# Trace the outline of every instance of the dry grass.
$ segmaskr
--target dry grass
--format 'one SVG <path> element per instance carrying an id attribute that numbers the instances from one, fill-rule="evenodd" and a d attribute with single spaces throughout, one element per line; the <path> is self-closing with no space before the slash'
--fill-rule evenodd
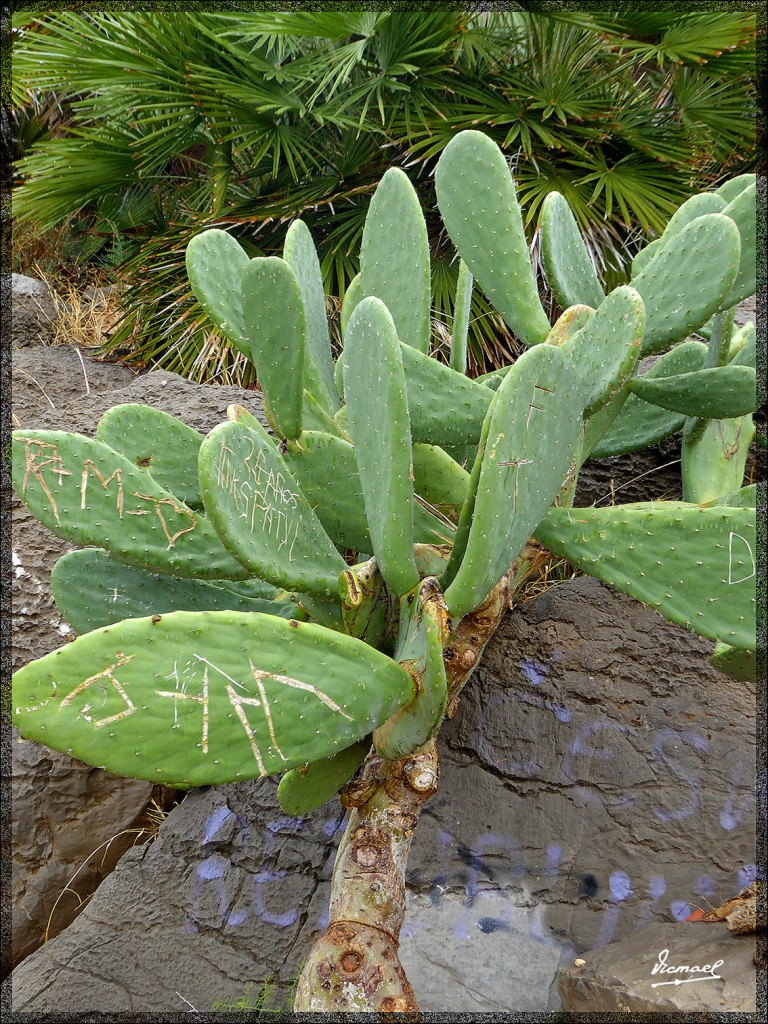
<path id="1" fill-rule="evenodd" d="M 69 283 L 63 292 L 57 289 L 57 301 L 58 315 L 50 345 L 71 344 L 88 348 L 99 347 L 114 330 L 122 314 L 116 297 L 111 296 L 105 301 L 100 299 L 94 300 L 84 295 L 76 284 Z M 51 283 L 39 271 L 37 275 L 51 287 Z"/>
<path id="2" fill-rule="evenodd" d="M 553 587 L 583 575 L 582 573 L 565 560 L 553 554 L 532 540 L 525 548 L 523 565 L 518 575 L 514 578 L 512 596 L 509 605 L 513 607 L 534 600 Z"/>

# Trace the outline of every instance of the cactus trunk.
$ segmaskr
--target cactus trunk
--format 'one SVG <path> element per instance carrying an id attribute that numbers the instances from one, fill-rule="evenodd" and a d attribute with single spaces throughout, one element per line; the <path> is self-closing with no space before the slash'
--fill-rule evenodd
<path id="1" fill-rule="evenodd" d="M 398 955 L 399 937 L 405 914 L 405 874 L 411 841 L 427 799 L 437 791 L 439 764 L 433 741 L 403 760 L 385 761 L 372 750 L 359 774 L 342 792 L 342 801 L 352 812 L 336 858 L 333 874 L 328 927 L 315 944 L 305 964 L 296 991 L 294 1012 L 329 1013 L 376 1012 L 415 1013 L 420 1010 Z M 480 606 L 463 618 L 444 649 L 449 708 L 452 715 L 465 684 L 507 608 L 515 566 L 499 582 Z"/>

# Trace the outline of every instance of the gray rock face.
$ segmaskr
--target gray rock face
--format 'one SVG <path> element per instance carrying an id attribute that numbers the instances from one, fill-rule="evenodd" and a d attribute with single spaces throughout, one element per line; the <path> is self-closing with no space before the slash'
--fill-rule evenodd
<path id="1" fill-rule="evenodd" d="M 563 1011 L 578 1013 L 756 1013 L 756 971 L 753 961 L 756 945 L 754 936 L 731 936 L 722 925 L 682 924 L 655 924 L 601 950 L 583 955 L 584 966 L 572 965 L 562 971 L 558 981 Z"/>
<path id="2" fill-rule="evenodd" d="M 53 336 L 58 315 L 56 297 L 44 282 L 32 277 L 12 273 L 11 290 L 12 312 L 12 345 L 13 349 L 48 343 Z"/>
<path id="3" fill-rule="evenodd" d="M 13 817 L 12 914 L 14 963 L 18 963 L 41 944 L 45 935 L 53 937 L 75 918 L 81 903 L 108 876 L 123 853 L 134 843 L 146 842 L 153 832 L 141 830 L 148 826 L 147 807 L 155 792 L 152 785 L 143 781 L 118 778 L 37 744 L 13 737 Z"/>
<path id="4" fill-rule="evenodd" d="M 441 743 L 442 786 L 423 814 L 408 864 L 409 911 L 402 937 L 402 959 L 422 1007 L 428 1012 L 493 1012 L 558 1009 L 555 978 L 562 962 L 633 932 L 639 925 L 685 917 L 694 906 L 730 891 L 754 870 L 754 737 L 754 695 L 708 667 L 708 644 L 594 581 L 584 578 L 557 587 L 506 616 Z M 235 999 L 273 973 L 285 987 L 325 925 L 330 875 L 341 816 L 334 803 L 303 819 L 287 819 L 276 804 L 274 780 L 192 792 L 175 808 L 151 845 L 126 854 L 77 921 L 25 961 L 13 974 L 14 1008 L 24 1012 L 88 1011 L 107 1006 L 120 1010 L 178 1012 L 187 1000 L 203 1013 Z"/>
<path id="5" fill-rule="evenodd" d="M 684 918 L 694 908 L 740 888 L 754 873 L 754 689 L 718 674 L 707 663 L 712 644 L 662 621 L 657 614 L 588 578 L 562 584 L 507 615 L 441 739 L 442 787 L 425 809 L 409 860 L 408 914 L 402 937 L 402 959 L 425 1012 L 495 1012 L 558 1009 L 557 972 L 582 951 L 601 948 L 645 925 Z M 128 851 L 76 920 L 13 971 L 14 1009 L 25 1013 L 162 1012 L 211 1011 L 252 991 L 271 974 L 284 991 L 325 923 L 330 877 L 342 816 L 337 803 L 299 820 L 287 818 L 277 804 L 273 779 L 192 792 L 174 809 L 151 844 Z M 257 411 L 259 396 L 233 387 L 199 387 L 162 371 L 108 385 L 111 368 L 85 360 L 92 391 L 36 405 L 33 416 L 21 407 L 22 425 L 94 432 L 100 414 L 119 402 L 143 402 L 173 413 L 203 432 L 222 420 L 231 401 Z M 19 664 L 60 644 L 63 627 L 44 591 L 58 542 L 17 507 L 13 526 L 25 543 L 15 585 L 38 578 L 40 593 L 21 592 L 30 612 L 18 615 Z M 56 794 L 39 785 L 54 819 Z M 51 758 L 51 752 L 28 745 L 30 758 Z M 78 356 L 64 358 L 83 380 Z M 92 383 L 103 370 L 105 387 Z"/>

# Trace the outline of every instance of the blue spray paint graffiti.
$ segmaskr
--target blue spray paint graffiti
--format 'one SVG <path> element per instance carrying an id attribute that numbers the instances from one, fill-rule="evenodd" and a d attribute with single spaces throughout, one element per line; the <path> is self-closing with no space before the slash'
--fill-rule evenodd
<path id="1" fill-rule="evenodd" d="M 759 871 L 754 864 L 734 865 L 735 878 L 699 876 L 684 898 L 674 899 L 663 873 L 632 879 L 627 871 L 616 867 L 603 882 L 605 865 L 595 865 L 594 872 L 573 878 L 573 864 L 564 863 L 564 843 L 551 841 L 537 854 L 522 839 L 497 830 L 474 837 L 468 845 L 466 836 L 457 837 L 437 814 L 434 835 L 452 869 L 417 882 L 435 906 L 464 892 L 463 912 L 455 929 L 456 939 L 468 939 L 475 929 L 486 934 L 520 927 L 521 907 L 530 939 L 569 955 L 574 951 L 567 935 L 553 934 L 546 922 L 547 907 L 561 897 L 587 899 L 598 923 L 593 944 L 596 949 L 612 940 L 624 914 L 632 914 L 638 928 L 651 919 L 684 920 L 700 902 L 706 906 L 751 881 Z M 508 716 L 510 701 L 549 711 L 557 729 L 570 729 L 554 745 L 563 752 L 560 764 L 563 792 L 614 813 L 629 810 L 664 823 L 682 823 L 706 809 L 715 813 L 725 834 L 746 826 L 755 803 L 748 758 L 729 767 L 729 788 L 717 796 L 723 803 L 719 811 L 711 806 L 713 795 L 706 787 L 708 756 L 714 756 L 708 738 L 692 730 L 668 727 L 645 731 L 601 714 L 577 729 L 571 709 L 536 690 L 546 682 L 548 669 L 529 658 L 519 666 L 533 692 L 503 690 L 482 709 L 486 720 L 491 721 L 501 705 Z M 275 867 L 251 873 L 247 895 L 241 889 L 237 909 L 229 906 L 226 885 L 230 862 L 220 848 L 246 848 L 256 828 L 263 832 L 266 855 L 276 855 L 287 839 L 305 830 L 305 819 L 280 816 L 259 825 L 221 805 L 207 819 L 201 846 L 220 845 L 195 868 L 190 930 L 198 930 L 205 895 L 206 921 L 217 913 L 221 927 L 236 928 L 252 916 L 277 929 L 295 926 L 301 914 L 298 907 L 279 906 L 280 888 L 288 873 Z M 594 786 L 595 766 L 600 766 L 601 777 L 610 779 L 611 766 L 630 754 L 636 757 L 639 740 L 645 749 L 650 781 L 646 787 Z M 535 758 L 512 758 L 494 749 L 480 728 L 477 753 L 489 764 L 519 780 L 536 779 L 544 766 Z M 315 824 L 330 841 L 344 827 L 345 813 L 335 809 L 324 821 Z M 665 792 L 664 772 L 674 776 L 677 805 L 666 804 L 658 795 Z M 691 757 L 681 758 L 683 747 L 701 756 L 701 773 L 690 770 Z M 494 892 L 494 915 L 479 916 L 488 891 Z M 328 924 L 327 907 L 310 926 L 321 932 Z M 532 896 L 539 888 L 547 891 L 546 899 Z M 410 921 L 408 927 L 411 934 L 423 926 Z M 627 745 L 630 738 L 635 741 L 631 752 Z"/>

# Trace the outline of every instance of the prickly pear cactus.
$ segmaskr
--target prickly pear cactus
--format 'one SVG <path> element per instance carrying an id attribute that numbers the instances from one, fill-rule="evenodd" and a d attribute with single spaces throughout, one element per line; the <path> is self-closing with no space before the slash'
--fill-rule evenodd
<path id="1" fill-rule="evenodd" d="M 170 416 L 139 406 L 120 406 L 105 414 L 94 439 L 56 431 L 22 430 L 13 437 L 13 481 L 18 494 L 53 533 L 86 548 L 63 557 L 52 574 L 55 600 L 80 637 L 14 675 L 12 718 L 22 734 L 114 772 L 186 787 L 278 774 L 278 798 L 287 814 L 303 815 L 339 793 L 352 815 L 335 867 L 329 929 L 310 955 L 298 986 L 297 1011 L 418 1010 L 397 954 L 409 836 L 439 777 L 435 738 L 507 608 L 514 589 L 540 559 L 541 545 L 717 643 L 713 662 L 740 679 L 755 671 L 755 489 L 741 487 L 757 399 L 754 330 L 733 331 L 731 306 L 754 287 L 754 181 L 694 197 L 635 261 L 631 283 L 605 293 L 566 201 L 553 193 L 543 213 L 543 263 L 564 313 L 551 325 L 542 307 L 511 173 L 502 152 L 483 133 L 469 130 L 449 142 L 435 172 L 438 204 L 461 260 L 450 366 L 430 356 L 429 255 L 424 217 L 405 173 L 388 171 L 374 197 L 364 231 L 360 275 L 346 292 L 341 314 L 344 349 L 334 368 L 319 265 L 308 227 L 298 220 L 288 229 L 283 256 L 250 258 L 224 230 L 202 231 L 187 247 L 187 271 L 201 306 L 256 366 L 272 433 L 240 405 L 204 438 Z M 682 429 L 686 502 L 594 509 L 572 508 L 578 472 L 586 457 L 625 453 Z M 529 351 L 479 381 L 465 374 L 469 300 L 474 286 L 483 289 Z M 640 355 L 664 352 L 652 368 L 638 375 Z M 686 338 L 696 328 L 708 332 L 709 345 Z"/>

